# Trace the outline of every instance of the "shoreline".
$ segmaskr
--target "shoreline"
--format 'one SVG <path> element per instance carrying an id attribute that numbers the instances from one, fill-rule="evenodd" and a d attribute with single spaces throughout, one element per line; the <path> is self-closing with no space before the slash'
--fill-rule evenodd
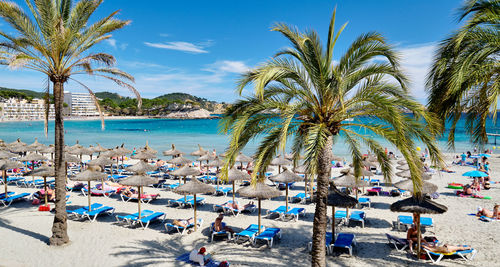
<path id="1" fill-rule="evenodd" d="M 174 118 L 161 117 L 153 116 L 104 116 L 104 120 L 129 120 L 152 119 L 157 119 L 180 120 L 200 120 L 207 119 L 211 120 L 216 119 L 220 119 L 220 116 L 201 117 L 191 118 L 184 117 Z M 63 121 L 93 121 L 100 120 L 100 117 L 65 117 Z M 11 120 L 0 120 L 0 123 L 16 122 L 20 122 L 45 121 L 42 119 L 13 119 Z M 52 117 L 49 121 L 55 121 Z"/>

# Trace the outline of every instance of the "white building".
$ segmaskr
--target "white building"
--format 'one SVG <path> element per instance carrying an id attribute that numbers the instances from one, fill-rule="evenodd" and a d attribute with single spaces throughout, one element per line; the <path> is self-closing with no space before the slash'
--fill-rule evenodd
<path id="1" fill-rule="evenodd" d="M 45 115 L 45 101 L 41 99 L 33 99 L 30 103 L 26 100 L 20 100 L 12 98 L 0 103 L 0 120 L 39 120 L 44 119 Z M 54 109 L 54 105 L 50 103 L 49 110 L 49 120 L 55 117 Z"/>
<path id="2" fill-rule="evenodd" d="M 86 93 L 72 93 L 68 91 L 64 91 L 64 102 L 68 105 L 66 114 L 72 116 L 84 117 L 93 116 L 99 116 L 98 110 L 90 94 Z"/>

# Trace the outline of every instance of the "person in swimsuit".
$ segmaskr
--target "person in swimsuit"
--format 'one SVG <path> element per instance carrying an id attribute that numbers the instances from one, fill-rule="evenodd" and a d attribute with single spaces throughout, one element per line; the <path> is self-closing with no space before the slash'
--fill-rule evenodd
<path id="1" fill-rule="evenodd" d="M 477 212 L 476 216 L 485 216 L 490 218 L 499 219 L 500 219 L 500 206 L 499 204 L 495 204 L 493 211 L 483 208 L 478 208 L 478 212 Z"/>
<path id="2" fill-rule="evenodd" d="M 224 217 L 224 214 L 222 213 L 220 213 L 218 217 L 216 219 L 214 223 L 214 230 L 217 232 L 226 231 L 231 233 L 232 236 L 234 234 L 234 230 L 231 228 L 227 226 L 223 226 L 222 221 Z"/>

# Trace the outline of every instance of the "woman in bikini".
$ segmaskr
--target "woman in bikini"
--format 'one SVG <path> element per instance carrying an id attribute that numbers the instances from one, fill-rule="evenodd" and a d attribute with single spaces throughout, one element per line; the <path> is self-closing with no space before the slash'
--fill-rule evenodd
<path id="1" fill-rule="evenodd" d="M 479 208 L 477 213 L 476 216 L 484 216 L 495 219 L 500 219 L 500 206 L 499 204 L 495 204 L 495 205 L 492 212 L 487 209 L 483 208 Z"/>

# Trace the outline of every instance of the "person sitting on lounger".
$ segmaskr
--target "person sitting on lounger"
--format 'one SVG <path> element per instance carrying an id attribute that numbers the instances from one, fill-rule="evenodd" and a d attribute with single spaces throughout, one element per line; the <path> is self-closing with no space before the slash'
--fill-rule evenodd
<path id="1" fill-rule="evenodd" d="M 441 245 L 439 245 L 439 246 L 434 243 L 424 243 L 423 242 L 422 247 L 432 252 L 437 253 L 452 253 L 458 251 L 468 250 L 472 248 L 465 246 L 455 246 L 447 244 Z"/>
<path id="2" fill-rule="evenodd" d="M 47 191 L 47 200 L 50 202 L 55 202 L 55 191 L 49 188 Z M 45 198 L 45 190 L 42 189 L 34 193 L 33 196 L 34 197 L 40 200 L 44 200 Z"/>
<path id="3" fill-rule="evenodd" d="M 234 234 L 234 230 L 231 228 L 227 226 L 225 226 L 223 227 L 222 221 L 224 217 L 224 214 L 222 213 L 220 213 L 218 217 L 216 219 L 214 223 L 214 230 L 217 232 L 225 231 L 229 232 L 233 235 Z"/>
<path id="4" fill-rule="evenodd" d="M 204 266 L 209 262 L 210 258 L 210 254 L 205 255 L 206 250 L 205 247 L 201 247 L 199 250 L 193 249 L 195 250 L 192 250 L 189 256 L 189 260 L 194 262 L 200 264 L 200 266 Z"/>
<path id="5" fill-rule="evenodd" d="M 500 206 L 499 204 L 495 204 L 493 211 L 491 211 L 487 209 L 479 207 L 476 216 L 484 216 L 495 219 L 500 219 Z"/>
<path id="6" fill-rule="evenodd" d="M 418 230 L 416 226 L 416 224 L 412 224 L 410 228 L 408 229 L 407 234 L 407 240 L 409 243 L 410 252 L 414 251 L 413 250 L 414 245 L 418 243 Z M 421 242 L 426 242 L 422 239 L 421 237 Z"/>
<path id="7" fill-rule="evenodd" d="M 190 225 L 194 224 L 194 218 L 192 217 L 186 220 L 182 219 L 178 219 L 173 221 L 172 224 L 177 226 L 184 227 L 184 228 Z"/>

